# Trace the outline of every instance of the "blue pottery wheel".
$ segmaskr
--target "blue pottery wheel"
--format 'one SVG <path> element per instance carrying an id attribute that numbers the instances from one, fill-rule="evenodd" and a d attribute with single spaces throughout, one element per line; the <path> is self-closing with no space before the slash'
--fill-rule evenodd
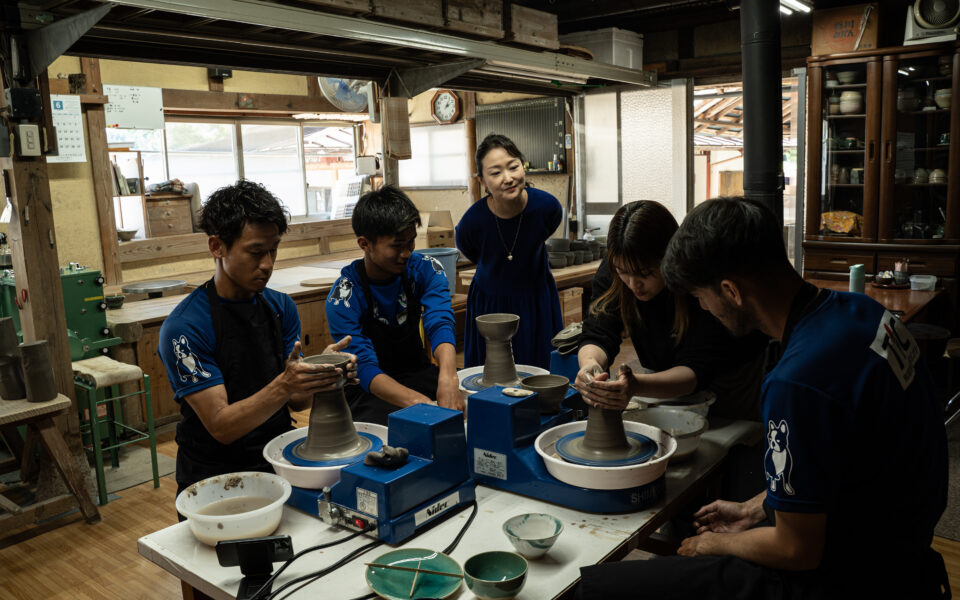
<path id="1" fill-rule="evenodd" d="M 461 386 L 468 391 L 475 392 L 481 391 L 493 386 L 490 384 L 483 384 L 482 379 L 483 373 L 481 372 L 466 377 L 461 381 Z M 521 379 L 534 375 L 534 373 L 525 372 L 518 369 L 517 374 L 519 379 Z"/>
<path id="2" fill-rule="evenodd" d="M 644 463 L 654 456 L 658 450 L 658 444 L 648 437 L 638 433 L 629 431 L 625 432 L 630 449 L 624 453 L 626 457 L 611 459 L 593 459 L 579 456 L 573 452 L 582 451 L 582 441 L 586 431 L 578 431 L 566 435 L 559 439 L 555 445 L 558 455 L 567 462 L 588 466 L 605 467 L 625 466 Z"/>
<path id="3" fill-rule="evenodd" d="M 295 449 L 306 442 L 306 437 L 295 440 L 290 443 L 283 449 L 282 454 L 284 458 L 292 464 L 297 466 L 314 467 L 322 467 L 343 466 L 355 463 L 363 459 L 368 452 L 372 452 L 381 451 L 383 444 L 382 439 L 372 434 L 364 432 L 358 432 L 358 436 L 369 441 L 369 447 L 366 447 L 357 454 L 323 461 L 318 461 L 307 459 L 296 454 Z"/>

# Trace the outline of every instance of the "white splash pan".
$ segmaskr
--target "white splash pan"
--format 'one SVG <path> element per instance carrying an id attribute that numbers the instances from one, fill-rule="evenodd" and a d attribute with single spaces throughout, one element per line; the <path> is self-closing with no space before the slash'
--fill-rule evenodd
<path id="1" fill-rule="evenodd" d="M 548 472 L 557 479 L 568 484 L 589 489 L 611 490 L 632 488 L 647 484 L 657 479 L 665 472 L 668 461 L 677 450 L 677 441 L 667 433 L 653 426 L 635 422 L 624 422 L 625 430 L 647 436 L 658 444 L 658 451 L 653 458 L 641 464 L 609 467 L 597 467 L 574 464 L 565 461 L 556 454 L 555 443 L 565 435 L 587 429 L 587 420 L 557 426 L 544 432 L 537 437 L 534 444 L 536 451 L 543 460 Z"/>
<path id="2" fill-rule="evenodd" d="M 292 486 L 309 489 L 319 489 L 332 485 L 338 481 L 341 468 L 346 465 L 341 465 L 322 467 L 309 467 L 294 465 L 283 457 L 283 449 L 292 442 L 306 437 L 309 428 L 303 427 L 281 434 L 272 440 L 264 447 L 263 456 L 272 466 L 275 472 L 288 481 Z M 382 425 L 369 423 L 357 422 L 354 424 L 358 432 L 370 434 L 380 438 L 386 445 L 388 438 L 388 428 Z"/>
<path id="3" fill-rule="evenodd" d="M 469 396 L 477 392 L 468 390 L 462 386 L 462 382 L 467 378 L 471 376 L 483 372 L 483 366 L 477 366 L 475 367 L 466 368 L 458 370 L 458 380 L 460 384 L 459 388 L 463 399 L 466 402 Z M 548 370 L 530 365 L 515 365 L 518 372 L 528 373 L 531 375 L 545 375 L 550 374 Z"/>

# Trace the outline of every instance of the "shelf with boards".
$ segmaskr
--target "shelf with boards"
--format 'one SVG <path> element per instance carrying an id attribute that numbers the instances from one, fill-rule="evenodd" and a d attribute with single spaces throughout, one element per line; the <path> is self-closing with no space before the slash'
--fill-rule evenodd
<path id="1" fill-rule="evenodd" d="M 841 183 L 829 183 L 827 187 L 842 188 L 863 188 L 865 184 Z"/>
<path id="2" fill-rule="evenodd" d="M 911 187 L 942 187 L 948 184 L 947 180 L 942 182 L 917 183 L 908 182 L 894 183 L 898 186 Z"/>
<path id="3" fill-rule="evenodd" d="M 913 115 L 919 115 L 923 114 L 932 115 L 948 113 L 951 111 L 951 108 L 939 108 L 927 107 L 927 108 L 916 110 L 898 110 L 898 114 Z"/>
<path id="4" fill-rule="evenodd" d="M 856 119 L 862 119 L 866 118 L 866 114 L 860 113 L 856 113 L 854 114 L 836 114 L 826 115 L 826 120 Z"/>
<path id="5" fill-rule="evenodd" d="M 865 153 L 865 149 L 861 148 L 860 149 L 828 150 L 828 154 L 849 155 L 861 155 Z"/>
<path id="6" fill-rule="evenodd" d="M 826 86 L 826 90 L 842 90 L 851 89 L 866 88 L 867 83 L 850 83 L 848 84 L 839 84 L 830 86 Z"/>

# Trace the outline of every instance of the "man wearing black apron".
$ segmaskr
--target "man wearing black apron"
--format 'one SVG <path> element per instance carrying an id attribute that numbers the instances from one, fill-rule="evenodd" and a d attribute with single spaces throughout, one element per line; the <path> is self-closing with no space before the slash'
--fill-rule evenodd
<path id="1" fill-rule="evenodd" d="M 351 223 L 365 257 L 345 267 L 327 299 L 326 310 L 331 333 L 334 337 L 349 336 L 353 343 L 347 348 L 359 358 L 358 378 L 361 385 L 344 389 L 355 421 L 387 424 L 388 413 L 409 405 L 436 401 L 441 406 L 462 411 L 463 405 L 456 373 L 454 323 L 447 279 L 440 263 L 431 257 L 414 252 L 416 226 L 420 223 L 419 212 L 403 192 L 391 186 L 385 186 L 379 190 L 363 195 L 354 209 Z M 429 361 L 421 334 L 421 317 L 423 334 L 431 344 L 438 366 Z"/>
<path id="2" fill-rule="evenodd" d="M 191 484 L 214 475 L 248 470 L 272 471 L 262 455 L 263 447 L 275 437 L 293 428 L 288 406 L 298 411 L 307 407 L 313 393 L 331 384 L 339 377 L 335 368 L 300 363 L 300 325 L 296 306 L 289 296 L 267 288 L 279 243 L 287 225 L 286 214 L 279 201 L 262 186 L 245 180 L 214 192 L 202 208 L 201 227 L 209 236 L 209 248 L 217 267 L 213 278 L 184 298 L 162 325 L 158 349 L 183 417 L 177 427 L 177 472 L 178 493 Z M 348 338 L 326 350 L 337 351 L 349 344 Z"/>

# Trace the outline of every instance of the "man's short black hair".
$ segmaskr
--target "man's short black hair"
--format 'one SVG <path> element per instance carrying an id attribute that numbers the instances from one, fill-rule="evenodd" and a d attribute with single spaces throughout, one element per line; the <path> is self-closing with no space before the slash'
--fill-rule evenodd
<path id="1" fill-rule="evenodd" d="M 385 185 L 378 190 L 369 192 L 361 197 L 355 206 L 352 217 L 352 227 L 357 237 L 364 237 L 374 243 L 382 236 L 394 236 L 414 225 L 419 226 L 421 222 L 418 209 L 403 191 L 393 185 Z"/>
<path id="2" fill-rule="evenodd" d="M 661 271 L 668 287 L 675 292 L 688 292 L 695 288 L 715 288 L 724 279 L 734 276 L 757 278 L 784 269 L 792 269 L 787 256 L 781 227 L 772 211 L 757 201 L 741 197 L 726 197 L 710 200 L 694 208 L 686 217 L 670 241 L 661 265 Z"/>
<path id="3" fill-rule="evenodd" d="M 242 232 L 245 224 L 269 224 L 276 225 L 281 236 L 286 232 L 289 214 L 277 197 L 260 184 L 242 178 L 232 185 L 219 188 L 210 195 L 200 210 L 200 228 L 209 235 L 216 235 L 229 249 Z"/>

